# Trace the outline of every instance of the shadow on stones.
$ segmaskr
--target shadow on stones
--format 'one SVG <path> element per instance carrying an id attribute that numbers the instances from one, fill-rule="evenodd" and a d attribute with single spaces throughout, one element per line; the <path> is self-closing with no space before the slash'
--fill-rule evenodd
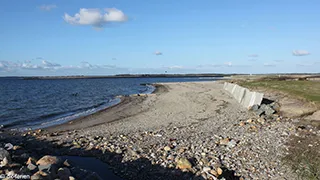
<path id="1" fill-rule="evenodd" d="M 223 172 L 221 176 L 222 177 L 228 180 L 240 180 L 240 177 L 234 175 L 235 173 L 235 171 L 227 169 L 228 168 L 222 167 Z"/>
<path id="2" fill-rule="evenodd" d="M 16 150 L 9 150 L 12 157 L 12 161 L 24 166 L 30 156 L 39 159 L 44 155 L 65 156 L 94 157 L 106 163 L 110 169 L 109 175 L 107 175 L 105 171 L 102 179 L 139 179 L 153 179 L 157 180 L 164 179 L 196 179 L 200 180 L 205 179 L 190 172 L 182 172 L 181 170 L 173 168 L 166 168 L 156 164 L 152 164 L 151 161 L 145 158 L 140 158 L 130 162 L 122 162 L 123 159 L 121 154 L 105 151 L 105 152 L 95 149 L 89 150 L 81 148 L 77 148 L 73 149 L 69 146 L 65 146 L 65 144 L 58 144 L 51 142 L 38 139 L 34 136 L 29 135 L 25 136 L 17 135 L 9 135 L 5 133 L 0 133 L 0 147 L 4 147 L 4 144 L 9 143 L 15 145 L 19 145 L 23 148 Z M 227 180 L 238 179 L 233 176 L 234 172 L 224 169 L 224 173 L 223 175 Z M 84 179 L 83 174 L 79 177 L 75 174 L 71 174 L 77 179 Z M 191 159 L 192 163 L 195 163 L 195 159 Z M 98 167 L 91 167 L 94 169 L 98 170 Z M 99 172 L 95 172 L 98 174 L 101 176 Z M 88 166 L 94 166 L 93 164 Z M 0 170 L 4 170 L 1 167 Z"/>
<path id="3" fill-rule="evenodd" d="M 275 101 L 265 98 L 264 97 L 261 103 L 261 104 L 265 104 L 268 105 L 273 103 Z"/>

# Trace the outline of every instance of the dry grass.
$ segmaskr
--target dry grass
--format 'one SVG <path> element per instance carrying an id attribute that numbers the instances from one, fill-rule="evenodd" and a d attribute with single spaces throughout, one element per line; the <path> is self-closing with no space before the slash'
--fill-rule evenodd
<path id="1" fill-rule="evenodd" d="M 289 148 L 288 150 L 288 154 L 283 158 L 283 162 L 291 167 L 293 171 L 297 174 L 297 179 L 310 180 L 320 180 L 320 140 L 318 136 L 309 134 L 304 135 L 306 136 L 293 136 L 291 140 L 287 144 Z"/>

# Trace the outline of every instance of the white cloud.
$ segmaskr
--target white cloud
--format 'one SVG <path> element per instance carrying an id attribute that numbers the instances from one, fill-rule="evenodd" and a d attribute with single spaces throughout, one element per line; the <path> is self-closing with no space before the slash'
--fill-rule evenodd
<path id="1" fill-rule="evenodd" d="M 162 55 L 164 53 L 157 51 L 153 53 L 156 55 Z"/>
<path id="2" fill-rule="evenodd" d="M 92 26 L 96 28 L 102 28 L 106 23 L 113 22 L 124 22 L 128 20 L 128 18 L 122 11 L 115 8 L 107 8 L 103 10 L 106 11 L 102 13 L 100 9 L 91 9 L 81 8 L 78 13 L 77 13 L 73 16 L 68 15 L 70 14 L 65 13 L 64 17 L 63 17 L 66 22 L 72 25 L 88 25 Z"/>
<path id="3" fill-rule="evenodd" d="M 291 53 L 295 56 L 303 56 L 308 55 L 311 53 L 305 50 L 295 50 Z"/>
<path id="4" fill-rule="evenodd" d="M 0 61 L 0 71 L 8 71 L 8 65 L 6 61 Z"/>
<path id="5" fill-rule="evenodd" d="M 49 11 L 55 8 L 57 8 L 57 6 L 53 4 L 49 4 L 51 5 L 42 5 L 38 8 L 44 11 Z"/>
<path id="6" fill-rule="evenodd" d="M 81 63 L 80 69 L 81 68 L 87 68 L 91 69 L 95 67 L 95 66 L 90 64 L 89 62 L 84 61 L 82 62 Z"/>
<path id="7" fill-rule="evenodd" d="M 108 12 L 104 14 L 104 20 L 107 22 L 123 22 L 128 20 L 128 18 L 122 11 L 115 8 L 106 8 L 105 11 Z"/>
<path id="8" fill-rule="evenodd" d="M 46 60 L 41 60 L 43 61 L 39 64 L 33 64 L 31 61 L 27 60 L 23 62 L 22 62 L 0 61 L 0 72 L 6 72 L 4 73 L 11 72 L 25 71 L 26 70 L 36 72 L 48 72 L 65 71 L 65 70 L 73 72 L 77 72 L 81 73 L 82 71 L 86 69 L 93 72 L 97 70 L 99 70 L 102 72 L 107 70 L 110 71 L 124 71 L 128 69 L 124 68 L 123 68 L 112 65 L 93 65 L 88 62 L 81 62 L 80 65 L 75 65 L 63 66 L 57 63 L 50 62 Z"/>
<path id="9" fill-rule="evenodd" d="M 48 69 L 53 68 L 57 68 L 61 67 L 61 65 L 56 63 L 52 63 L 48 61 L 44 60 L 42 62 L 43 68 Z"/>
<path id="10" fill-rule="evenodd" d="M 17 66 L 13 67 L 13 69 L 42 69 L 43 67 L 39 65 L 35 65 L 30 62 L 32 61 L 27 60 L 22 63 L 18 63 Z"/>

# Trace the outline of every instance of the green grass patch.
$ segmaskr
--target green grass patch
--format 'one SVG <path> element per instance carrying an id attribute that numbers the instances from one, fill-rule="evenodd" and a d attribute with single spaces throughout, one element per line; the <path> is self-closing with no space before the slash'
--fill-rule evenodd
<path id="1" fill-rule="evenodd" d="M 261 87 L 263 88 L 277 90 L 296 97 L 298 98 L 302 98 L 308 101 L 314 102 L 319 105 L 320 103 L 320 82 L 318 81 L 288 81 L 269 79 L 261 79 L 263 80 L 250 81 L 238 83 L 241 85 L 245 87 L 252 88 L 257 88 Z"/>

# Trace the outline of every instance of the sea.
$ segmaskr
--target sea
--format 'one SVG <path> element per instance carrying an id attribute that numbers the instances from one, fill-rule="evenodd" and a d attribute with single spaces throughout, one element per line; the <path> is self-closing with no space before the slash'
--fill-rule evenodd
<path id="1" fill-rule="evenodd" d="M 122 95 L 124 96 L 133 94 L 144 93 L 152 93 L 155 88 L 151 85 L 146 84 L 166 82 L 181 82 L 204 81 L 215 81 L 222 78 L 216 77 L 196 77 L 150 78 L 146 77 L 132 78 L 126 78 L 74 79 L 57 79 L 27 80 L 23 78 L 8 78 L 2 77 L 0 80 L 0 128 L 12 131 L 24 131 L 48 127 L 68 122 L 77 118 L 89 115 L 121 102 L 117 96 Z"/>

